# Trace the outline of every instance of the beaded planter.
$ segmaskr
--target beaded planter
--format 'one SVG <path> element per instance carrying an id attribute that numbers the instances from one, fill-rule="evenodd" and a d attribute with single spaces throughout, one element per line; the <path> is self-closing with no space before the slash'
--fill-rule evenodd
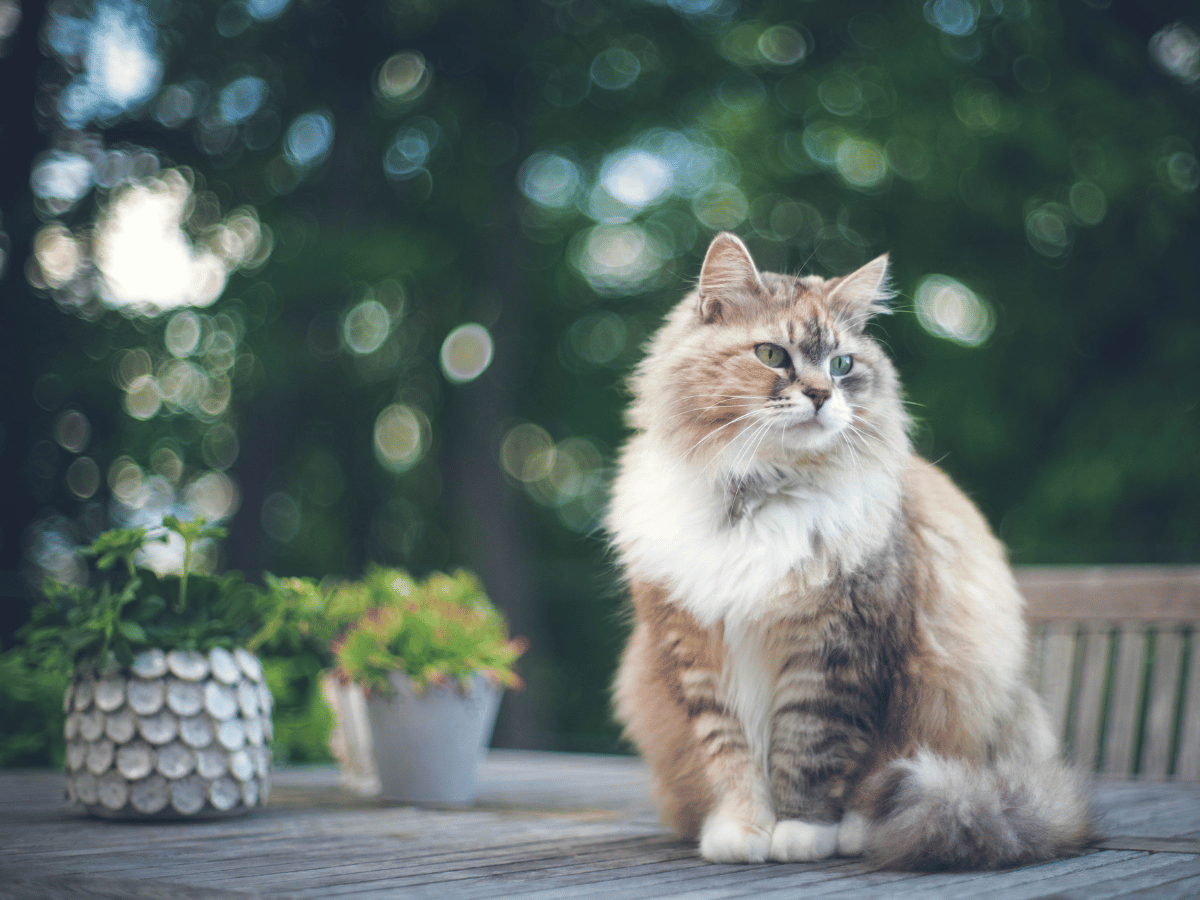
<path id="1" fill-rule="evenodd" d="M 84 806 L 90 814 L 110 818 L 184 818 L 238 815 L 265 804 L 270 786 L 271 697 L 258 658 L 244 649 L 215 648 L 209 652 L 148 650 L 138 655 L 128 668 L 112 668 L 98 678 L 90 675 L 76 676 L 65 695 L 67 798 Z"/>

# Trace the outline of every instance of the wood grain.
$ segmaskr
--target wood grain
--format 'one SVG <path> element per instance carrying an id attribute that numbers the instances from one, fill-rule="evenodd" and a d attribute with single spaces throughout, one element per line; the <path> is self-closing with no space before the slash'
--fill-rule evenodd
<path id="1" fill-rule="evenodd" d="M 660 826 L 649 802 L 647 772 L 638 759 L 493 750 L 485 763 L 480 800 L 463 809 L 404 806 L 363 797 L 340 788 L 336 770 L 286 768 L 278 771 L 270 807 L 236 820 L 159 825 L 91 820 L 63 805 L 61 775 L 46 772 L 0 773 L 0 900 L 65 900 L 69 898 L 156 900 L 267 898 L 372 900 L 401 897 L 458 900 L 509 897 L 524 900 L 635 900 L 686 895 L 720 900 L 735 897 L 905 898 L 955 900 L 968 893 L 994 900 L 1048 897 L 1117 897 L 1158 890 L 1165 896 L 1183 896 L 1200 877 L 1200 785 L 1101 780 L 1095 784 L 1095 805 L 1102 839 L 1084 855 L 1000 873 L 874 873 L 855 860 L 833 860 L 817 864 L 737 866 L 707 864 Z"/>

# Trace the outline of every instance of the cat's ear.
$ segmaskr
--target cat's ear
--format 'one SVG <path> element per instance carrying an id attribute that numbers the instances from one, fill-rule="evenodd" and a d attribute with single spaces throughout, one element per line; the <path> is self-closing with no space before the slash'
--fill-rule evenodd
<path id="1" fill-rule="evenodd" d="M 888 283 L 888 254 L 883 254 L 854 272 L 838 280 L 825 301 L 837 318 L 854 331 L 860 332 L 874 315 L 890 313 L 888 301 L 893 295 Z"/>
<path id="2" fill-rule="evenodd" d="M 710 323 L 721 320 L 729 311 L 752 300 L 763 290 L 763 285 L 758 271 L 744 243 L 737 236 L 723 231 L 715 237 L 709 246 L 702 268 L 699 281 L 699 314 L 703 321 Z"/>

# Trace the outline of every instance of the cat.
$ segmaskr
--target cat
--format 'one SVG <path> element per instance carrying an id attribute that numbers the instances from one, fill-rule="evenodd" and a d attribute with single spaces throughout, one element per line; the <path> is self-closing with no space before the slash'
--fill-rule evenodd
<path id="1" fill-rule="evenodd" d="M 685 838 L 698 839 L 700 856 L 716 862 L 807 861 L 864 854 L 880 867 L 914 869 L 1005 867 L 1050 858 L 1082 846 L 1091 836 L 1083 778 L 1063 764 L 1041 703 L 1025 680 L 1027 634 L 1022 599 L 1000 544 L 974 506 L 938 468 L 914 455 L 895 368 L 865 325 L 889 306 L 887 255 L 837 279 L 761 273 L 738 237 L 724 232 L 712 239 L 696 288 L 672 310 L 631 377 L 630 438 L 620 455 L 606 526 L 632 592 L 635 623 L 613 686 L 616 715 L 648 763 L 664 818 Z"/>

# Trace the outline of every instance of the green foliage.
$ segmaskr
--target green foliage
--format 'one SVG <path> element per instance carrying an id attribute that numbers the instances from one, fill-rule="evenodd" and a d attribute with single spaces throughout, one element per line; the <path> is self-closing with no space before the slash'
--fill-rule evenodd
<path id="1" fill-rule="evenodd" d="M 321 691 L 321 679 L 324 667 L 320 658 L 311 652 L 301 652 L 290 655 L 266 655 L 262 657 L 265 676 L 274 701 L 272 716 L 273 731 L 272 752 L 276 762 L 302 764 L 327 762 L 331 760 L 327 744 L 333 724 L 333 714 Z"/>
<path id="2" fill-rule="evenodd" d="M 63 697 L 70 678 L 67 667 L 52 659 L 42 664 L 35 663 L 19 646 L 0 654 L 0 721 L 5 724 L 0 738 L 0 768 L 42 766 L 60 767 L 63 762 Z"/>
<path id="3" fill-rule="evenodd" d="M 230 6 L 160 0 L 163 93 L 123 119 L 94 158 L 115 172 L 128 141 L 194 179 L 195 236 L 238 205 L 252 204 L 275 240 L 267 261 L 232 277 L 223 296 L 197 315 L 205 340 L 183 361 L 163 341 L 171 316 L 132 322 L 101 308 L 70 326 L 75 337 L 51 365 L 101 436 L 87 451 L 102 469 L 126 454 L 150 475 L 155 448 L 173 446 L 183 466 L 179 497 L 205 472 L 210 430 L 235 430 L 241 454 L 224 472 L 241 491 L 236 562 L 244 571 L 359 572 L 370 561 L 424 572 L 458 562 L 484 573 L 496 602 L 534 642 L 524 720 L 542 735 L 613 738 L 606 690 L 620 642 L 620 595 L 595 529 L 608 467 L 624 434 L 622 381 L 663 312 L 693 284 L 709 236 L 722 227 L 743 235 L 763 269 L 831 275 L 891 251 L 899 314 L 880 323 L 919 423 L 918 448 L 964 484 L 1022 563 L 1194 562 L 1200 553 L 1199 396 L 1200 321 L 1194 247 L 1200 222 L 1200 97 L 1186 72 L 1167 72 L 1152 50 L 1182 13 L 1168 5 L 1061 2 L 667 2 L 660 0 L 531 3 L 520 11 L 479 0 L 287 4 L 276 19 L 218 27 Z M 171 400 L 146 421 L 123 412 L 123 389 L 106 378 L 130 352 L 146 355 L 145 371 L 162 374 L 184 363 L 231 390 L 228 414 L 196 417 Z M 670 186 L 637 208 L 610 204 L 604 175 L 632 149 L 671 159 Z M 979 333 L 962 343 L 931 325 L 918 289 L 936 273 L 955 279 L 978 299 Z M 467 321 L 485 324 L 495 339 L 495 361 L 480 378 L 460 385 L 442 377 L 438 353 L 447 334 Z M 421 426 L 419 455 L 389 467 L 372 440 L 379 415 L 393 403 L 410 409 Z M 336 137 L 328 158 L 299 168 L 288 163 L 288 125 L 315 108 L 332 114 Z M 328 655 L 329 632 L 302 631 L 302 597 L 260 644 L 263 651 Z M 249 74 L 266 81 L 264 106 L 243 124 L 223 122 L 216 108 L 227 86 Z M 64 478 L 73 453 L 30 467 L 41 504 L 82 510 Z M 550 466 L 501 465 L 504 434 L 527 424 L 543 429 Z M 386 338 L 371 352 L 342 340 L 353 311 L 369 300 L 387 309 Z M 112 191 L 98 175 L 94 192 L 59 218 L 86 248 Z M 289 528 L 265 528 L 264 501 L 276 491 L 289 499 Z M 43 96 L 59 96 L 77 61 L 44 66 Z M 421 75 L 391 93 L 382 76 L 398 62 Z M 620 57 L 633 81 L 605 79 L 606 62 Z M 162 118 L 185 88 L 188 116 Z M 13 309 L 42 309 L 49 301 L 32 295 Z M 8 219 L 57 226 L 30 212 Z M 40 436 L 55 447 L 49 415 Z M 103 143 L 106 124 L 84 130 Z M 78 130 L 53 138 L 73 147 Z M 326 602 L 331 586 L 303 602 Z"/>
<path id="4" fill-rule="evenodd" d="M 262 628 L 266 599 L 263 590 L 245 582 L 241 573 L 234 570 L 217 576 L 190 572 L 192 544 L 202 537 L 218 537 L 220 530 L 204 528 L 203 518 L 187 524 L 174 520 L 163 524 L 185 537 L 185 565 L 180 575 L 160 575 L 150 570 L 136 567 L 132 559 L 148 538 L 145 529 L 106 531 L 83 552 L 97 558 L 96 568 L 109 574 L 95 586 L 71 586 L 49 579 L 43 585 L 44 599 L 34 607 L 30 621 L 19 631 L 28 660 L 73 669 L 102 670 L 112 662 L 128 666 L 140 650 L 157 647 L 206 651 L 216 646 L 231 647 L 242 645 Z M 119 576 L 110 573 L 122 561 L 125 571 Z"/>
<path id="5" fill-rule="evenodd" d="M 477 577 L 461 570 L 451 575 L 436 573 L 419 582 L 402 570 L 378 568 L 370 572 L 361 584 L 344 586 L 355 602 L 369 598 L 369 608 L 336 643 L 338 675 L 374 690 L 389 690 L 388 675 L 398 671 L 408 675 L 418 691 L 431 683 L 440 684 L 452 680 L 462 681 L 477 672 L 510 688 L 522 684 L 512 667 L 527 646 L 522 639 L 509 639 L 504 618 L 488 600 Z"/>
<path id="6" fill-rule="evenodd" d="M 366 584 L 328 579 L 320 582 L 307 578 L 280 578 L 268 573 L 264 577 L 267 588 L 269 609 L 264 626 L 247 644 L 248 649 L 264 648 L 268 652 L 293 654 L 306 653 L 316 655 L 329 667 L 333 661 L 333 644 L 348 628 L 372 608 L 374 600 Z"/>

